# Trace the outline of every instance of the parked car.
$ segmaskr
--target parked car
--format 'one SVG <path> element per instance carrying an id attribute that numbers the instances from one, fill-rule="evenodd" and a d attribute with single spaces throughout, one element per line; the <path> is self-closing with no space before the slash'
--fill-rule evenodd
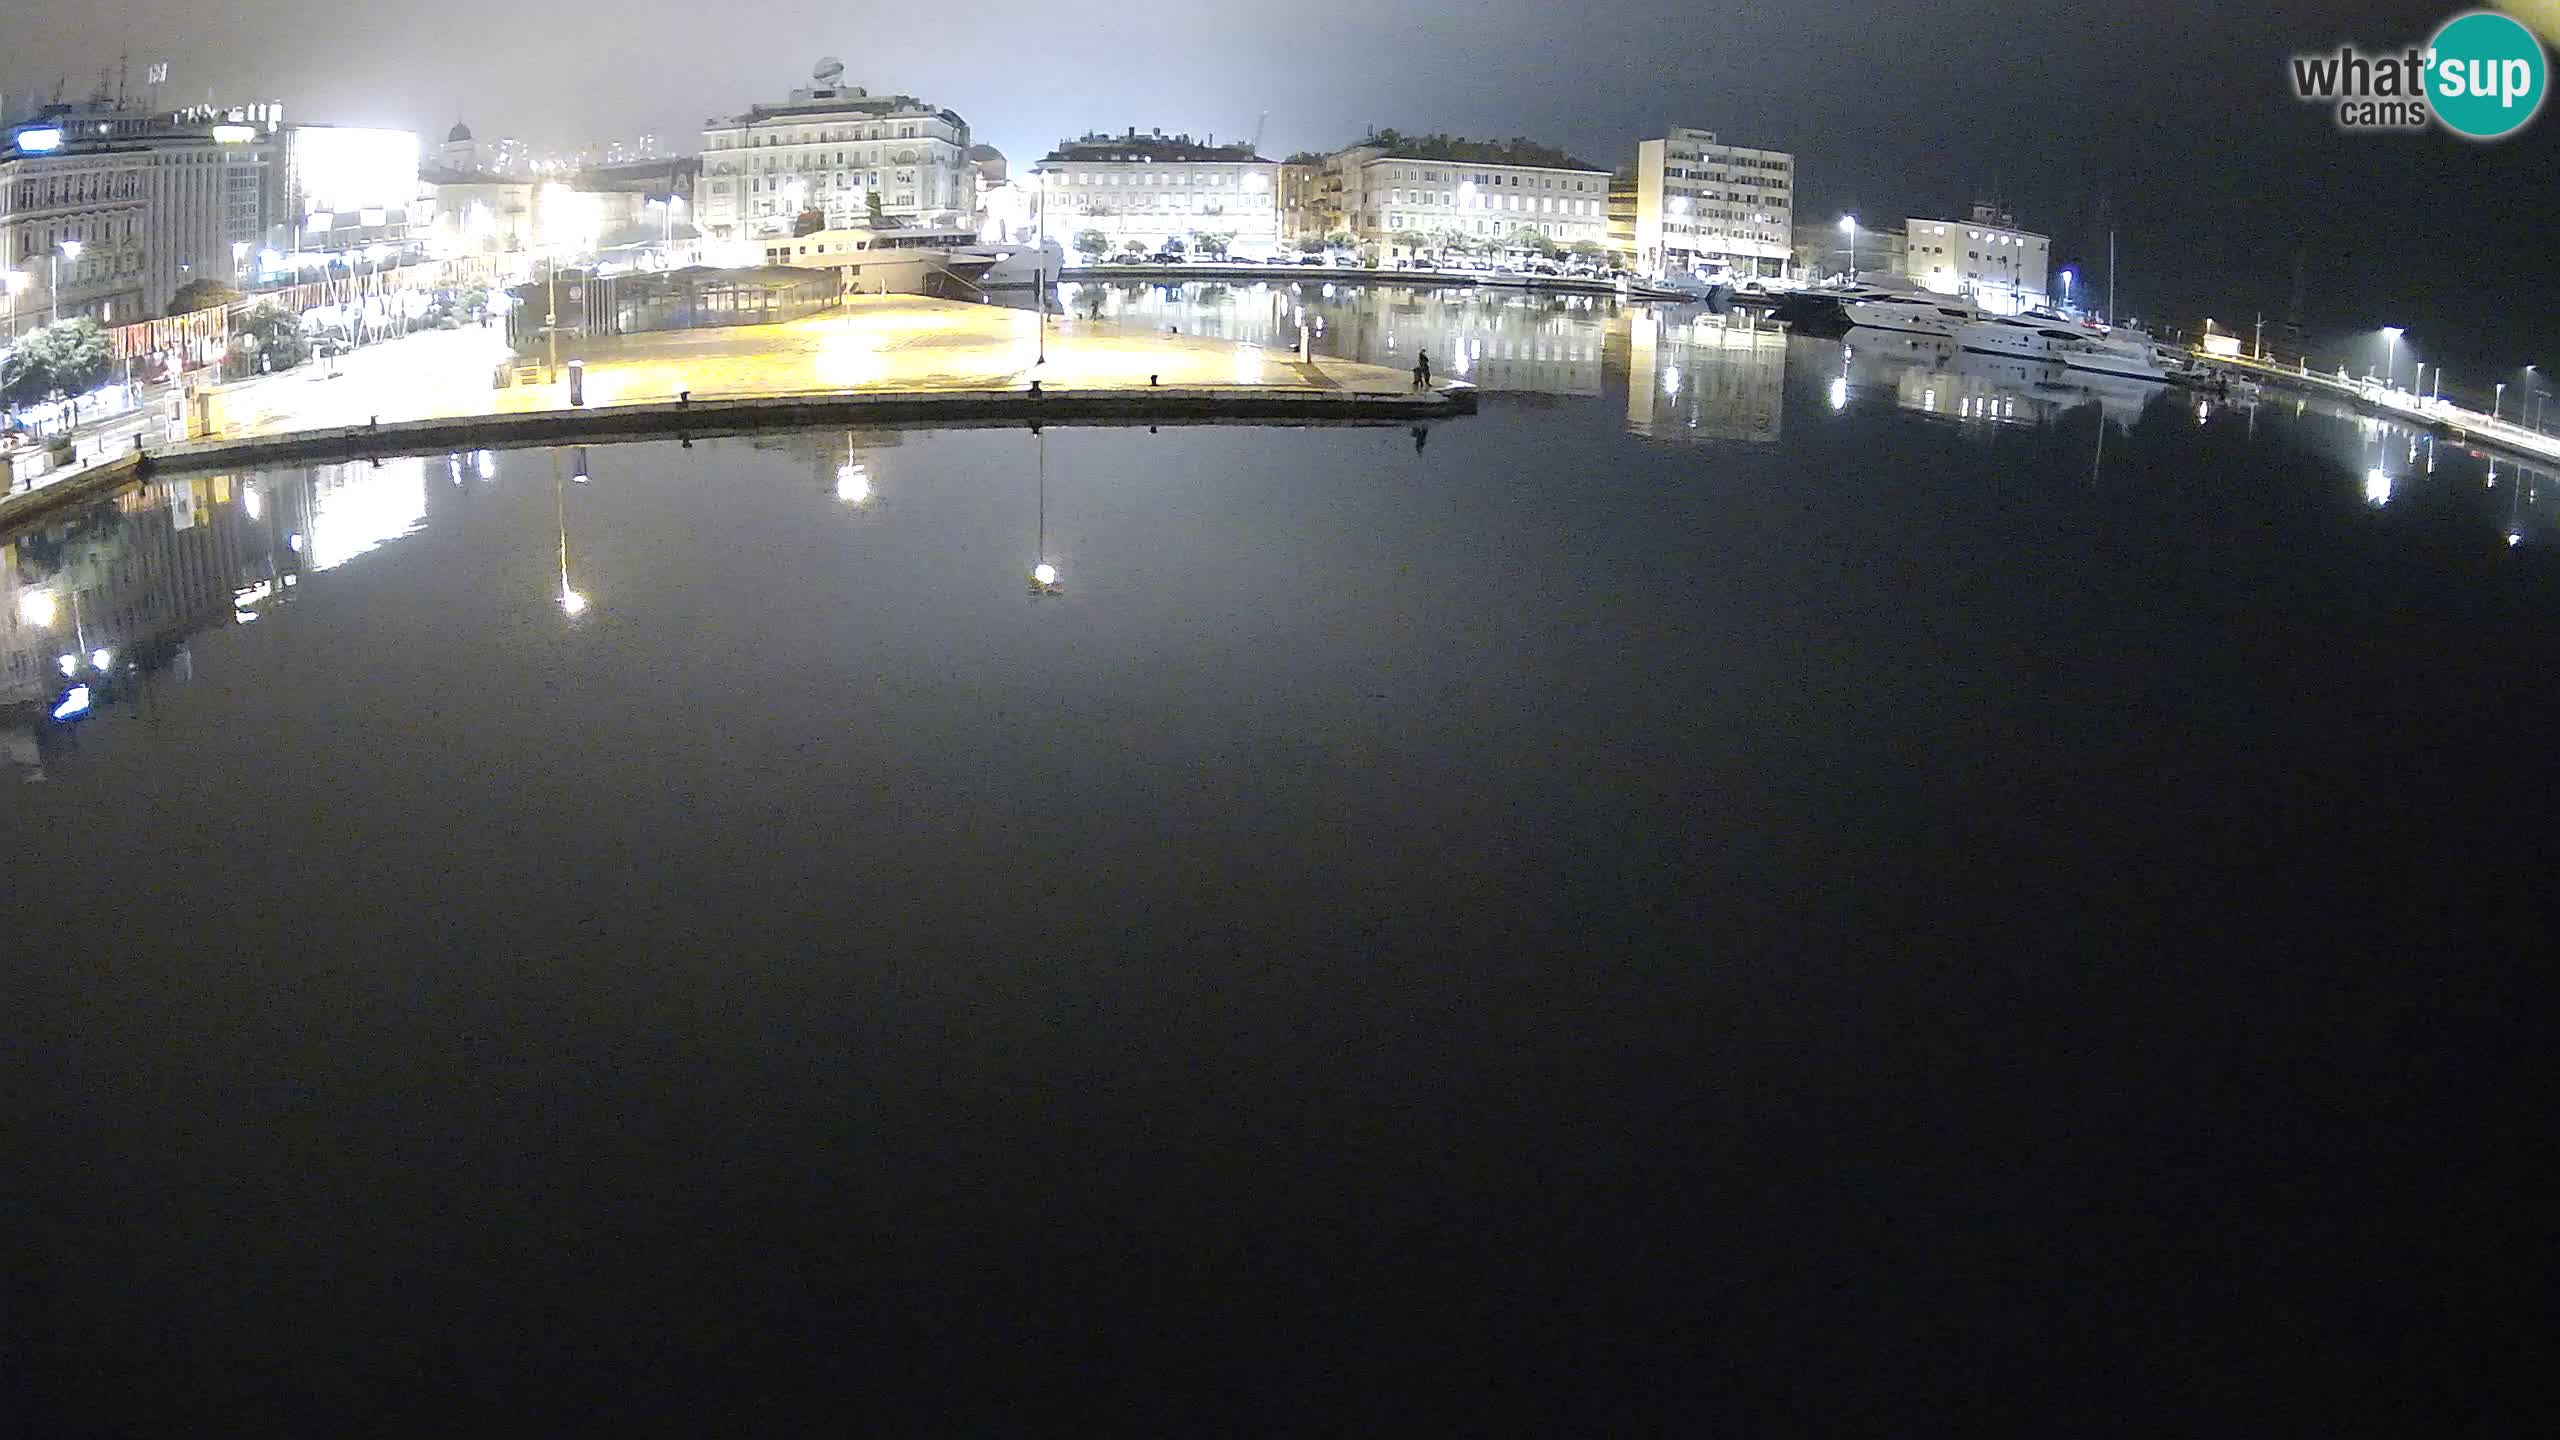
<path id="1" fill-rule="evenodd" d="M 1326 257 L 1318 255 L 1302 255 L 1298 262 L 1302 266 L 1320 266 L 1335 262 L 1330 262 Z"/>

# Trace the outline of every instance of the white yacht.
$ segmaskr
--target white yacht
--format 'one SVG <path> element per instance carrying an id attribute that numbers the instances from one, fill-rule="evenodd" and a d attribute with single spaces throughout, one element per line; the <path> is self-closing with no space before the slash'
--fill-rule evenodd
<path id="1" fill-rule="evenodd" d="M 2118 327 L 2092 334 L 2084 345 L 2063 358 L 2063 363 L 2077 369 L 2115 376 L 2166 383 L 2184 376 L 2188 367 L 2143 331 L 2127 327 Z"/>
<path id="2" fill-rule="evenodd" d="M 1842 300 L 1842 308 L 1852 327 L 1919 334 L 1954 339 L 1967 326 L 1976 322 L 1981 314 L 1971 304 L 1956 297 L 1931 294 L 1877 291 Z"/>
<path id="3" fill-rule="evenodd" d="M 2096 338 L 2097 334 L 2059 316 L 2030 312 L 2012 316 L 1986 316 L 1959 329 L 1956 338 L 1962 349 L 1975 353 L 2018 359 L 2068 364 L 2067 356 Z"/>

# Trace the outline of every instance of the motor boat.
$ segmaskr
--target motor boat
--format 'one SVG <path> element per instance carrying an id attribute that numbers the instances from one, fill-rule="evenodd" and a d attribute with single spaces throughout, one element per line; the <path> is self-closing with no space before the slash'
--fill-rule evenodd
<path id="1" fill-rule="evenodd" d="M 2165 383 L 2184 377 L 2189 367 L 2144 332 L 2127 326 L 2092 333 L 2082 344 L 2059 358 L 2070 368 L 2119 377 Z"/>
<path id="2" fill-rule="evenodd" d="M 991 266 L 978 282 L 984 289 L 1001 289 L 1036 286 L 1046 280 L 1055 281 L 1066 262 L 1063 246 L 1052 238 L 1042 244 L 1020 245 L 982 244 L 968 247 L 958 253 L 988 260 Z"/>
<path id="3" fill-rule="evenodd" d="M 1955 336 L 1961 348 L 1971 353 L 2043 362 L 2066 363 L 2064 355 L 2094 340 L 2096 334 L 2058 316 L 2029 313 L 2012 316 L 1986 316 L 1960 328 Z"/>
<path id="4" fill-rule="evenodd" d="M 1669 272 L 1658 279 L 1645 282 L 1647 289 L 1668 292 L 1680 299 L 1705 303 L 1719 309 L 1730 303 L 1735 289 L 1728 279 L 1695 273 Z"/>
<path id="5" fill-rule="evenodd" d="M 1840 285 L 1796 291 L 1773 307 L 1771 316 L 1801 333 L 1835 337 L 1855 327 L 1953 340 L 1961 328 L 1981 318 L 1981 313 L 1967 301 L 1918 289 L 1900 277 L 1888 277 L 1883 281 L 1861 280 Z"/>

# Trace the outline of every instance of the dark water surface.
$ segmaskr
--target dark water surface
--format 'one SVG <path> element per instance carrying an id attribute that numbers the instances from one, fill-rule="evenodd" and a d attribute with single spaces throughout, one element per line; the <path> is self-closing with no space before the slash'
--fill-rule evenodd
<path id="1" fill-rule="evenodd" d="M 2559 634 L 2552 481 L 2272 396 L 2254 407 L 2105 392 L 1884 343 L 1791 341 L 1667 315 L 1369 291 L 1316 299 L 1337 354 L 1424 346 L 1493 387 L 1480 416 L 1430 427 L 845 433 L 448 457 L 166 481 L 0 547 L 6 825 L 7 1391 L 27 1433 L 793 1431 L 818 1406 L 865 1430 L 1400 1429 L 1457 1408 L 1540 1429 L 2098 1431 L 2286 1430 L 2317 1414 L 2394 1429 L 2463 1412 L 2540 1352 L 2506 1321 L 2538 1292 L 2547 1210 L 2527 1182 L 2553 1116 L 2545 806 Z M 1198 332 L 1267 321 L 1275 299 L 1122 290 Z M 90 715 L 46 718 L 82 682 Z"/>

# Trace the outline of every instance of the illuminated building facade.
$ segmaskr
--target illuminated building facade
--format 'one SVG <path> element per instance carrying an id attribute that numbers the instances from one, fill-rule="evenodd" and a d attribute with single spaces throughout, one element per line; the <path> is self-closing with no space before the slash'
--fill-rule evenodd
<path id="1" fill-rule="evenodd" d="M 1157 131 L 1142 135 L 1133 129 L 1120 136 L 1093 134 L 1062 142 L 1034 166 L 1051 239 L 1069 246 L 1082 231 L 1098 231 L 1115 252 L 1134 242 L 1148 252 L 1177 240 L 1189 247 L 1202 235 L 1227 235 L 1231 254 L 1262 256 L 1279 245 L 1278 162 L 1257 155 L 1249 145 L 1219 146 Z"/>
<path id="2" fill-rule="evenodd" d="M 1902 273 L 1925 288 L 1941 293 L 1971 295 L 1982 307 L 2006 314 L 2048 303 L 2049 238 L 2017 228 L 2013 216 L 1989 204 L 1975 204 L 1969 220 L 1908 218 Z"/>
<path id="3" fill-rule="evenodd" d="M 1790 255 L 1796 161 L 1792 153 L 1723 143 L 1714 131 L 1674 126 L 1666 137 L 1639 142 L 1635 172 L 1634 261 L 1639 269 L 1653 274 L 1724 270 L 1741 277 L 1784 275 Z"/>
<path id="4" fill-rule="evenodd" d="M 0 156 L 0 278 L 13 271 L 24 279 L 7 282 L 8 326 L 13 333 L 43 322 L 54 313 L 116 323 L 141 318 L 145 298 L 147 219 L 153 158 L 147 147 L 96 132 L 94 118 L 65 113 L 14 128 Z"/>
<path id="5" fill-rule="evenodd" d="M 291 254 L 334 254 L 388 246 L 403 249 L 410 241 L 411 212 L 418 199 L 420 142 L 412 131 L 357 127 L 288 125 L 280 131 L 282 180 L 273 247 Z"/>
<path id="6" fill-rule="evenodd" d="M 1365 144 L 1328 156 L 1327 167 L 1339 181 L 1340 206 L 1353 233 L 1388 258 L 1440 249 L 1455 241 L 1494 250 L 1505 249 L 1524 229 L 1561 248 L 1584 242 L 1606 246 L 1609 172 L 1581 163 L 1520 163 L 1460 157 L 1469 152 L 1424 145 Z M 1398 240 L 1399 235 L 1421 236 L 1422 244 L 1409 246 Z"/>
<path id="7" fill-rule="evenodd" d="M 740 115 L 707 120 L 695 206 L 698 226 L 707 234 L 726 239 L 757 239 L 789 232 L 798 213 L 815 209 L 830 227 L 857 224 L 871 214 L 874 201 L 883 219 L 921 223 L 974 225 L 977 173 L 970 160 L 970 130 L 961 116 L 908 95 L 873 96 L 860 86 L 842 85 L 842 64 L 827 60 L 818 66 L 811 86 L 795 90 L 783 102 L 757 105 Z"/>

